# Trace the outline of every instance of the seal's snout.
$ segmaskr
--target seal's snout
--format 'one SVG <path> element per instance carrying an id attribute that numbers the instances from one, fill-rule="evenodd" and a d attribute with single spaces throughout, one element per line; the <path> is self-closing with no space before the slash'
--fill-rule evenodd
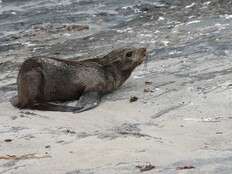
<path id="1" fill-rule="evenodd" d="M 138 63 L 140 64 L 146 59 L 147 55 L 147 49 L 145 48 L 140 48 L 139 47 L 138 52 L 139 57 L 138 55 L 139 58 L 139 62 Z"/>
<path id="2" fill-rule="evenodd" d="M 146 48 L 142 48 L 142 50 L 145 57 L 147 54 L 147 49 Z"/>
<path id="3" fill-rule="evenodd" d="M 145 48 L 140 48 L 139 50 L 141 54 L 142 57 L 146 57 L 147 53 L 147 49 Z"/>

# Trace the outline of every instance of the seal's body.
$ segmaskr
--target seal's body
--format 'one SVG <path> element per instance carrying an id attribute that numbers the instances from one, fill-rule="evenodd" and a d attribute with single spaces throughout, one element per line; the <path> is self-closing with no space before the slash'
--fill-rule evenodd
<path id="1" fill-rule="evenodd" d="M 134 68 L 143 62 L 146 52 L 146 48 L 127 48 L 125 49 L 118 49 L 113 51 L 102 58 L 97 58 L 78 61 L 65 60 L 54 58 L 40 57 L 30 58 L 25 61 L 22 65 L 19 72 L 17 81 L 18 87 L 18 96 L 12 100 L 13 105 L 20 108 L 27 108 L 43 110 L 68 111 L 80 112 L 94 107 L 98 105 L 100 101 L 100 96 L 106 93 L 113 91 L 119 87 L 127 80 Z M 80 99 L 79 100 L 78 105 L 74 106 L 64 105 L 52 103 L 53 102 L 62 102 Z"/>

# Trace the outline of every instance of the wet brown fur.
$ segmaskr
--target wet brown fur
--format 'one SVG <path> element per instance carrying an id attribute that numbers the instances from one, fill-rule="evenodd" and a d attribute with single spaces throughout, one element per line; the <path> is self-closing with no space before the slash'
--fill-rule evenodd
<path id="1" fill-rule="evenodd" d="M 77 99 L 84 93 L 92 91 L 104 94 L 113 91 L 119 87 L 127 80 L 134 68 L 143 62 L 146 54 L 146 48 L 125 48 L 114 50 L 102 58 L 94 58 L 81 61 L 65 60 L 55 58 L 37 57 L 27 59 L 22 65 L 19 72 L 17 81 L 18 87 L 18 96 L 13 100 L 12 104 L 19 108 L 32 108 L 37 103 L 42 103 L 54 101 L 65 101 Z"/>

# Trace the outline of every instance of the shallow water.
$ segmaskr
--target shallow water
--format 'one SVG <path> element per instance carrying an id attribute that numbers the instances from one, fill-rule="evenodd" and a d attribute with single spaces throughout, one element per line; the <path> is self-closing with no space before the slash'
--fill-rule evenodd
<path id="1" fill-rule="evenodd" d="M 166 0 L 146 0 L 142 1 L 126 0 L 115 1 L 113 0 L 49 0 L 45 1 L 31 0 L 2 0 L 0 3 L 0 97 L 1 102 L 15 94 L 15 85 L 18 68 L 23 61 L 30 56 L 43 55 L 54 56 L 62 58 L 73 58 L 82 56 L 87 57 L 106 53 L 115 48 L 127 46 L 144 46 L 148 48 L 149 52 L 149 61 L 156 61 L 175 58 L 184 58 L 184 61 L 189 63 L 180 65 L 179 71 L 173 72 L 180 77 L 187 77 L 198 80 L 205 77 L 196 77 L 192 78 L 191 73 L 195 73 L 194 68 L 202 61 L 201 57 L 212 54 L 211 59 L 219 57 L 226 64 L 230 63 L 230 59 L 232 44 L 231 40 L 232 10 L 232 2 L 216 0 L 208 1 L 180 0 L 176 1 Z M 69 30 L 63 26 L 75 25 L 75 24 L 87 26 L 90 29 L 77 30 L 73 29 Z M 203 62 L 211 62 L 210 57 Z M 152 68 L 147 75 L 152 74 Z M 211 73 L 208 78 L 211 78 Z"/>

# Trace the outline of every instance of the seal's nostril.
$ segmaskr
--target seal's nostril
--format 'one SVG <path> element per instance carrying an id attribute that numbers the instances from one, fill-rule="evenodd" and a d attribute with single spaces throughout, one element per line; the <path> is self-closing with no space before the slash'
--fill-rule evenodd
<path id="1" fill-rule="evenodd" d="M 140 48 L 139 51 L 140 51 L 140 55 L 145 56 L 147 55 L 146 48 Z"/>
<path id="2" fill-rule="evenodd" d="M 147 56 L 147 52 L 145 50 L 144 55 L 145 56 Z"/>
<path id="3" fill-rule="evenodd" d="M 146 51 L 146 48 L 143 48 L 143 53 L 145 57 L 147 53 Z"/>

